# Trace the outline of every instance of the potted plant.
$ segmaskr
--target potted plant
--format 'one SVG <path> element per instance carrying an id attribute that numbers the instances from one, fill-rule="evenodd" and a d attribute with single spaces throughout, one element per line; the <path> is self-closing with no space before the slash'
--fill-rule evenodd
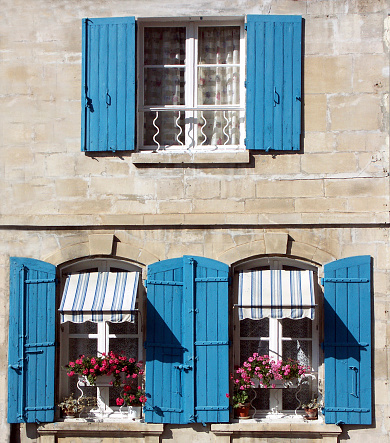
<path id="1" fill-rule="evenodd" d="M 137 385 L 139 384 L 134 381 L 133 382 L 124 386 L 122 395 L 116 399 L 116 404 L 121 407 L 127 404 L 128 410 L 128 417 L 133 420 L 141 418 L 141 414 L 142 406 L 147 400 L 144 390 L 141 385 Z"/>
<path id="2" fill-rule="evenodd" d="M 232 404 L 235 414 L 236 418 L 249 418 L 249 411 L 250 407 L 249 400 L 249 391 L 252 387 L 249 377 L 232 377 L 233 381 L 233 391 Z"/>
<path id="3" fill-rule="evenodd" d="M 82 407 L 82 412 L 81 410 L 80 417 L 81 415 L 82 414 L 89 414 L 90 411 L 97 406 L 97 398 L 92 396 L 92 397 L 83 396 L 78 399 L 79 403 Z"/>
<path id="4" fill-rule="evenodd" d="M 70 361 L 65 367 L 68 376 L 78 375 L 85 378 L 88 384 L 94 386 L 97 382 L 99 377 L 103 376 L 110 377 L 107 382 L 102 384 L 109 386 L 109 385 L 120 386 L 127 379 L 136 379 L 138 376 L 143 374 L 143 362 L 138 362 L 133 358 L 128 358 L 124 355 L 116 354 L 111 351 L 107 354 L 104 353 L 100 356 L 88 356 L 82 355 L 74 361 Z"/>
<path id="5" fill-rule="evenodd" d="M 62 402 L 58 404 L 58 406 L 61 410 L 62 416 L 65 418 L 75 418 L 76 414 L 79 414 L 82 410 L 84 406 L 79 402 L 79 399 L 73 397 L 73 392 L 69 397 L 65 397 Z"/>
<path id="6" fill-rule="evenodd" d="M 317 420 L 318 418 L 318 409 L 323 406 L 320 400 L 319 402 L 317 398 L 313 398 L 310 402 L 301 406 L 305 411 L 306 415 L 305 418 L 308 420 Z"/>

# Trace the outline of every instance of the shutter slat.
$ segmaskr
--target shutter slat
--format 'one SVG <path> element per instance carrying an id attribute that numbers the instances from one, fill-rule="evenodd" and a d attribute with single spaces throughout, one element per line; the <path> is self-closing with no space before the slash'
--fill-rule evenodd
<path id="1" fill-rule="evenodd" d="M 246 117 L 247 127 L 246 131 L 247 149 L 266 150 L 300 150 L 301 120 L 301 90 L 302 20 L 301 16 L 266 16 L 248 15 L 247 20 L 247 108 Z"/>
<path id="2" fill-rule="evenodd" d="M 324 343 L 325 359 L 325 418 L 327 423 L 333 423 L 342 422 L 348 424 L 371 424 L 372 419 L 371 408 L 371 286 L 371 258 L 367 256 L 345 258 L 324 266 L 324 294 L 324 331 L 325 339 Z"/>
<path id="3" fill-rule="evenodd" d="M 55 266 L 32 259 L 10 258 L 10 311 L 8 393 L 8 422 L 12 423 L 29 422 L 50 422 L 54 420 L 54 387 L 55 335 Z"/>

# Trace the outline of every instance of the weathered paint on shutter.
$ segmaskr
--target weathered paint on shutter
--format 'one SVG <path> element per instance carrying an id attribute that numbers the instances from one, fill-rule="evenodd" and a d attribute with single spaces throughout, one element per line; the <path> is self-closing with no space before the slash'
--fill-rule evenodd
<path id="1" fill-rule="evenodd" d="M 302 16 L 283 16 L 247 15 L 247 79 L 246 144 L 247 149 L 271 151 L 276 150 L 299 150 L 301 134 L 301 90 L 302 36 Z"/>
<path id="2" fill-rule="evenodd" d="M 120 18 L 111 18 L 83 19 L 83 43 L 82 76 L 83 80 L 82 101 L 82 151 L 103 151 L 134 150 L 135 144 L 135 80 L 136 76 L 135 59 L 135 17 L 124 17 Z"/>
<path id="3" fill-rule="evenodd" d="M 32 259 L 12 257 L 10 261 L 10 309 L 8 375 L 8 423 L 52 422 L 54 418 L 55 332 L 55 282 L 56 270 L 54 265 Z"/>
<path id="4" fill-rule="evenodd" d="M 228 324 L 228 266 L 223 263 L 200 257 L 195 258 L 195 300 L 194 304 L 195 330 L 195 349 L 194 354 L 196 358 L 195 385 L 196 389 L 195 400 L 196 422 L 207 422 L 216 423 L 229 422 L 229 400 L 226 396 L 229 391 L 229 347 Z"/>
<path id="5" fill-rule="evenodd" d="M 183 345 L 183 314 L 184 310 L 183 285 L 183 260 L 180 258 L 163 261 L 148 266 L 147 294 L 147 327 L 146 344 L 146 395 L 148 399 L 145 408 L 145 421 L 153 423 L 187 423 L 184 412 L 183 385 L 183 375 L 185 371 L 180 368 L 188 357 L 188 352 Z"/>
<path id="6" fill-rule="evenodd" d="M 325 423 L 366 424 L 372 424 L 372 409 L 371 386 L 372 382 L 371 359 L 371 256 L 356 256 L 335 261 L 324 266 L 324 334 L 325 372 Z"/>
<path id="7" fill-rule="evenodd" d="M 148 299 L 147 324 L 146 392 L 148 399 L 146 407 L 145 418 L 147 422 L 161 423 L 224 422 L 229 421 L 229 402 L 225 394 L 229 392 L 228 364 L 228 266 L 216 261 L 199 257 L 184 256 L 183 258 L 166 260 L 149 266 L 147 283 Z"/>

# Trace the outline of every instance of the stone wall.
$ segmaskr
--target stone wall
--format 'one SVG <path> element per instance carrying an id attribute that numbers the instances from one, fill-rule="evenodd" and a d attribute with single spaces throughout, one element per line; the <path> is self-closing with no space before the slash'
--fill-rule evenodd
<path id="1" fill-rule="evenodd" d="M 125 258 L 140 264 L 143 269 L 155 261 L 189 254 L 214 258 L 229 264 L 263 254 L 277 254 L 304 259 L 320 267 L 331 260 L 368 253 L 373 257 L 374 269 L 375 426 L 366 429 L 357 427 L 344 430 L 340 439 L 358 443 L 371 436 L 379 443 L 388 442 L 390 426 L 388 378 L 390 260 L 388 223 L 389 207 L 389 69 L 390 24 L 387 0 L 228 0 L 182 2 L 174 0 L 3 0 L 1 9 L 0 156 L 0 226 L 2 234 L 0 245 L 0 343 L 6 350 L 8 339 L 9 256 L 22 256 L 45 260 L 57 265 L 82 257 L 99 254 Z M 81 89 L 81 18 L 134 15 L 138 17 L 199 16 L 238 16 L 244 18 L 244 14 L 300 14 L 305 18 L 304 43 L 303 145 L 301 152 L 274 155 L 243 152 L 232 156 L 225 154 L 160 154 L 86 155 L 80 151 Z M 0 362 L 0 441 L 8 441 L 10 427 L 6 423 L 7 386 L 7 360 L 4 354 Z M 33 442 L 37 436 L 29 430 L 22 439 Z"/>

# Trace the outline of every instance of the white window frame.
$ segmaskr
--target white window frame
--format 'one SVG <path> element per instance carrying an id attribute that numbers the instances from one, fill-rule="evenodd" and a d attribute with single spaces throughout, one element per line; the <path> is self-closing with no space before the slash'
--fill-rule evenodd
<path id="1" fill-rule="evenodd" d="M 97 334 L 73 334 L 69 333 L 69 321 L 60 325 L 60 353 L 59 358 L 60 362 L 59 381 L 59 400 L 69 395 L 69 379 L 64 368 L 69 361 L 69 338 L 87 338 L 97 340 L 97 353 L 108 353 L 110 339 L 128 338 L 129 339 L 138 339 L 138 360 L 144 361 L 143 344 L 143 331 L 142 308 L 144 303 L 142 291 L 138 289 L 137 300 L 137 307 L 135 315 L 138 315 L 138 330 L 137 334 L 115 334 L 109 332 L 109 322 L 101 322 L 97 323 Z M 128 262 L 115 259 L 100 258 L 86 259 L 60 268 L 61 296 L 63 292 L 67 274 L 97 269 L 98 272 L 109 272 L 111 268 L 115 268 L 130 272 L 142 272 L 141 268 Z M 96 418 L 115 419 L 126 419 L 119 412 L 119 407 L 113 406 L 109 406 L 109 387 L 97 387 L 98 413 Z M 77 397 L 79 393 L 73 393 Z"/>
<path id="2" fill-rule="evenodd" d="M 240 336 L 240 325 L 238 315 L 238 309 L 235 305 L 233 321 L 234 346 L 233 351 L 234 356 L 233 359 L 235 365 L 239 365 L 241 360 L 240 355 L 240 344 L 241 340 L 269 341 L 269 354 L 270 358 L 276 360 L 282 358 L 282 353 L 283 341 L 292 340 L 311 341 L 311 373 L 315 378 L 311 380 L 311 387 L 313 392 L 317 392 L 322 380 L 318 380 L 319 374 L 319 333 L 320 323 L 319 319 L 321 314 L 318 301 L 318 291 L 315 290 L 316 309 L 314 321 L 312 319 L 312 333 L 311 338 L 305 338 L 283 337 L 282 332 L 282 320 L 269 318 L 269 337 L 259 337 L 253 338 Z M 315 289 L 318 285 L 316 283 L 316 277 L 318 274 L 318 269 L 314 266 L 305 262 L 293 259 L 282 257 L 265 257 L 246 261 L 233 267 L 234 277 L 234 302 L 237 303 L 238 297 L 238 272 L 245 270 L 266 267 L 269 269 L 281 270 L 286 266 L 304 270 L 310 270 L 314 272 Z M 282 410 L 281 406 L 283 403 L 282 395 L 284 390 L 278 389 L 274 390 L 270 389 L 270 402 L 268 411 L 262 411 L 261 416 L 267 415 L 267 412 L 274 410 L 282 411 L 286 415 L 295 411 L 290 411 Z"/>
<path id="3" fill-rule="evenodd" d="M 196 152 L 223 151 L 240 151 L 245 150 L 245 111 L 246 91 L 245 87 L 246 69 L 246 35 L 244 25 L 244 17 L 240 20 L 226 19 L 220 20 L 204 18 L 194 19 L 189 18 L 175 19 L 170 18 L 156 20 L 150 19 L 144 20 L 138 19 L 138 27 L 137 64 L 138 68 L 137 79 L 137 94 L 138 108 L 137 129 L 138 151 Z M 197 105 L 197 77 L 198 63 L 197 42 L 198 28 L 212 26 L 240 26 L 240 103 L 236 105 Z M 186 27 L 186 38 L 185 49 L 186 53 L 185 70 L 185 105 L 145 106 L 144 101 L 144 87 L 143 74 L 144 64 L 143 60 L 144 52 L 144 30 L 148 27 L 173 27 L 171 26 Z M 197 133 L 196 115 L 199 110 L 237 110 L 240 114 L 240 140 L 239 145 L 196 145 Z M 163 112 L 167 109 L 185 111 L 185 142 L 183 146 L 174 145 L 162 146 L 143 146 L 144 134 L 144 112 L 148 110 Z M 228 64 L 216 65 L 222 67 L 237 66 Z M 172 67 L 179 67 L 184 65 L 172 65 Z M 201 64 L 202 67 L 213 66 Z"/>

